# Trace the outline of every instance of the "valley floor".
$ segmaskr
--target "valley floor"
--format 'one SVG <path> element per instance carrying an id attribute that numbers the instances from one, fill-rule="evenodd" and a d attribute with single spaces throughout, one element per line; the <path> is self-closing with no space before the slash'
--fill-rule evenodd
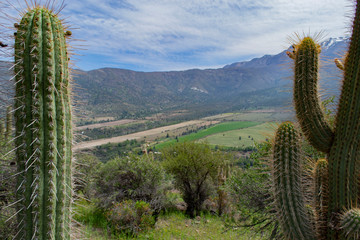
<path id="1" fill-rule="evenodd" d="M 217 123 L 220 121 L 212 121 L 196 120 L 192 120 L 194 121 L 189 121 L 163 127 L 157 128 L 152 129 L 131 134 L 120 136 L 110 138 L 87 141 L 82 142 L 74 146 L 74 150 L 79 150 L 91 148 L 109 143 L 118 143 L 123 142 L 127 140 L 133 140 L 133 139 L 137 140 L 142 139 L 145 137 L 149 137 L 163 133 L 180 128 L 188 126 L 196 125 L 200 127 L 203 126 L 212 125 Z"/>

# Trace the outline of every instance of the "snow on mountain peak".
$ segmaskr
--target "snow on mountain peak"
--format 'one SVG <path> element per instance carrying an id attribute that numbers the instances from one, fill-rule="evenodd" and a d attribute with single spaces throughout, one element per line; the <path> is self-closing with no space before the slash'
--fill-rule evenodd
<path id="1" fill-rule="evenodd" d="M 321 48 L 324 50 L 326 50 L 330 48 L 336 44 L 336 43 L 341 42 L 348 40 L 348 38 L 344 37 L 338 37 L 336 38 L 330 38 L 326 40 L 321 43 L 320 44 Z"/>

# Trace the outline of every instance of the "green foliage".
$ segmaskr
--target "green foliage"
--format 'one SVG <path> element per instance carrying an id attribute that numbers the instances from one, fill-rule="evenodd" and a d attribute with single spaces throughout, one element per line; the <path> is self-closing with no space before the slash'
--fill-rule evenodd
<path id="1" fill-rule="evenodd" d="M 200 214 L 201 205 L 210 194 L 212 186 L 212 181 L 216 179 L 220 167 L 224 165 L 224 156 L 217 152 L 213 152 L 209 146 L 204 144 L 198 144 L 191 142 L 182 142 L 173 145 L 163 150 L 164 166 L 167 172 L 168 172 L 174 176 L 176 186 L 181 192 L 183 198 L 187 205 L 186 213 L 192 218 Z"/>
<path id="2" fill-rule="evenodd" d="M 272 151 L 272 144 L 269 142 L 264 142 L 259 144 L 255 143 L 256 148 L 250 155 L 248 161 L 252 164 L 242 164 L 241 168 L 233 169 L 230 177 L 226 183 L 226 188 L 229 194 L 233 208 L 237 210 L 225 218 L 227 227 L 230 228 L 246 227 L 258 232 L 271 232 L 271 239 L 279 239 L 278 223 L 278 219 L 273 217 L 272 214 L 273 209 L 271 204 L 272 200 L 269 182 L 271 181 L 269 173 L 269 168 L 267 164 Z"/>
<path id="3" fill-rule="evenodd" d="M 173 190 L 166 191 L 165 193 L 164 212 L 168 213 L 170 212 L 174 212 L 178 210 L 182 210 L 184 209 L 180 209 L 185 206 L 185 203 L 181 196 L 181 193 L 177 190 L 171 189 Z"/>
<path id="4" fill-rule="evenodd" d="M 88 153 L 76 153 L 74 157 L 76 160 L 76 165 L 74 173 L 74 191 L 78 193 L 79 194 L 83 194 L 86 198 L 90 199 L 90 198 L 94 193 L 93 194 L 94 189 L 93 188 L 95 172 L 97 171 L 100 166 L 101 168 L 101 163 L 98 159 L 97 157 L 92 154 Z"/>
<path id="5" fill-rule="evenodd" d="M 109 236 L 105 231 L 101 231 L 101 229 L 92 229 L 84 225 L 81 229 L 85 236 L 80 239 L 105 240 L 123 240 L 127 239 L 150 240 L 168 240 L 172 239 L 201 240 L 217 239 L 236 240 L 258 240 L 266 238 L 268 236 L 268 232 L 264 232 L 257 234 L 251 231 L 244 229 L 225 229 L 221 218 L 211 215 L 203 215 L 195 219 L 188 219 L 187 216 L 179 212 L 174 212 L 164 215 L 160 215 L 155 227 L 145 232 L 141 232 L 135 237 L 118 234 L 117 235 Z"/>
<path id="6" fill-rule="evenodd" d="M 16 214 L 16 209 L 12 203 L 15 202 L 15 194 L 16 184 L 13 179 L 16 172 L 16 169 L 13 148 L 14 150 L 14 145 L 12 141 L 13 135 L 11 116 L 10 108 L 7 108 L 6 124 L 5 126 L 3 119 L 0 119 L 0 194 L 0 236 L 4 239 L 13 239 L 16 233 L 16 218 L 11 216 L 13 216 Z"/>
<path id="7" fill-rule="evenodd" d="M 116 158 L 102 165 L 95 174 L 94 185 L 94 198 L 96 198 L 99 206 L 104 209 L 110 209 L 114 202 L 121 202 L 130 199 L 135 201 L 140 200 L 150 203 L 152 209 L 158 212 L 163 208 L 164 196 L 164 192 L 168 187 L 170 183 L 166 176 L 162 167 L 158 162 L 145 155 L 141 156 L 131 155 L 127 157 Z"/>
<path id="8" fill-rule="evenodd" d="M 17 239 L 70 239 L 71 207 L 72 184 L 71 180 L 72 158 L 72 123 L 70 97 L 67 44 L 65 38 L 64 28 L 56 13 L 44 7 L 36 6 L 22 15 L 21 21 L 17 26 L 17 31 L 15 35 L 15 101 L 14 105 L 15 133 L 15 143 L 17 167 L 17 210 L 18 226 Z"/>
<path id="9" fill-rule="evenodd" d="M 114 144 L 110 144 L 110 143 L 103 145 L 95 147 L 97 148 L 91 149 L 91 153 L 95 155 L 101 162 L 105 163 L 112 159 L 113 159 L 117 157 L 123 157 L 127 156 L 131 153 L 137 153 L 142 152 L 141 146 L 146 142 L 144 141 L 138 141 L 134 139 L 135 140 L 127 140 L 123 142 Z"/>
<path id="10" fill-rule="evenodd" d="M 106 212 L 102 209 L 97 207 L 95 203 L 82 199 L 78 199 L 74 204 L 74 219 L 79 222 L 86 224 L 87 224 L 92 227 L 97 228 L 107 229 L 107 228 L 109 224 L 106 216 Z"/>
<path id="11" fill-rule="evenodd" d="M 110 210 L 107 214 L 107 218 L 111 225 L 113 231 L 121 233 L 125 233 L 126 235 L 135 236 L 142 232 L 147 230 L 154 226 L 155 220 L 152 215 L 153 211 L 150 206 L 150 204 L 143 201 L 136 201 L 130 200 L 125 200 L 120 203 L 116 203 Z"/>

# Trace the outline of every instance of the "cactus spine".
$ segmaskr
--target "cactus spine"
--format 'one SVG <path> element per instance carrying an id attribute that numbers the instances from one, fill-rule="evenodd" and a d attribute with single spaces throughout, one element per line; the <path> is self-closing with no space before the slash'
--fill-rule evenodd
<path id="1" fill-rule="evenodd" d="M 359 239 L 360 235 L 360 209 L 351 209 L 342 215 L 341 222 L 341 229 L 343 229 L 345 237 L 355 239 Z"/>
<path id="2" fill-rule="evenodd" d="M 286 239 L 295 239 L 308 240 L 315 239 L 310 218 L 305 205 L 305 201 L 301 191 L 301 171 L 302 165 L 301 150 L 298 138 L 299 138 L 298 133 L 291 122 L 285 122 L 280 125 L 276 133 L 274 149 L 273 174 L 273 184 L 275 195 L 275 206 L 278 211 L 279 216 L 278 218 L 281 224 Z"/>
<path id="3" fill-rule="evenodd" d="M 70 93 L 69 82 L 68 59 L 64 29 L 56 14 L 44 7 L 36 6 L 23 15 L 21 21 L 17 26 L 17 31 L 15 35 L 15 73 L 16 77 L 14 113 L 15 123 L 15 135 L 16 155 L 18 170 L 17 176 L 18 228 L 17 239 L 70 239 L 70 210 L 72 190 L 71 184 L 72 136 Z"/>
<path id="4" fill-rule="evenodd" d="M 360 73 L 359 69 L 360 63 L 360 15 L 360 0 L 357 0 L 355 16 L 353 23 L 353 31 L 348 52 L 344 64 L 338 60 L 334 61 L 344 74 L 344 78 L 334 130 L 332 130 L 326 119 L 322 110 L 317 91 L 318 73 L 318 61 L 319 46 L 310 37 L 306 37 L 294 46 L 294 51 L 288 54 L 295 62 L 294 100 L 297 117 L 304 134 L 315 148 L 327 154 L 327 160 L 318 162 L 315 177 L 315 209 L 317 213 L 316 221 L 317 239 L 326 239 L 331 240 L 346 239 L 350 236 L 355 236 L 352 232 L 358 233 L 358 211 L 353 210 L 359 206 L 360 143 Z M 344 209 L 349 211 L 350 216 L 341 218 Z M 297 209 L 288 209 L 293 211 Z"/>
<path id="5" fill-rule="evenodd" d="M 319 45 L 314 42 L 310 37 L 305 37 L 300 44 L 294 46 L 294 51 L 293 56 L 295 63 L 295 70 L 294 99 L 295 107 L 300 125 L 304 133 L 307 137 L 310 143 L 318 150 L 328 152 L 333 138 L 333 133 L 322 111 L 317 91 L 318 73 L 318 64 L 319 54 L 321 50 Z"/>

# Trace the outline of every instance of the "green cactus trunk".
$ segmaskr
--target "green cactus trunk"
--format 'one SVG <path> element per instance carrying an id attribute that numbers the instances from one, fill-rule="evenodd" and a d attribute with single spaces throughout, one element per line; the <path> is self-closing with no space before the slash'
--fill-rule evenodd
<path id="1" fill-rule="evenodd" d="M 320 159 L 316 162 L 315 171 L 315 202 L 316 222 L 317 240 L 327 240 L 327 229 L 328 207 L 328 199 L 329 195 L 328 190 L 328 163 L 326 159 Z"/>
<path id="2" fill-rule="evenodd" d="M 344 70 L 344 78 L 338 111 L 335 123 L 335 137 L 329 155 L 329 186 L 330 190 L 329 215 L 329 220 L 337 229 L 339 222 L 338 215 L 345 209 L 359 206 L 359 195 L 360 153 L 360 73 L 359 69 L 360 63 L 360 47 L 358 43 L 360 42 L 360 10 L 359 1 L 357 1 L 357 6 L 356 13 L 353 25 L 353 31 L 347 56 L 345 61 Z M 336 237 L 332 238 L 328 239 L 337 239 Z"/>
<path id="3" fill-rule="evenodd" d="M 306 137 L 315 148 L 327 154 L 327 161 L 318 162 L 315 180 L 316 189 L 315 196 L 316 202 L 314 207 L 317 213 L 317 238 L 330 240 L 347 239 L 344 233 L 347 229 L 341 227 L 341 216 L 343 211 L 358 207 L 360 194 L 359 187 L 360 163 L 360 44 L 360 0 L 358 0 L 353 25 L 353 31 L 347 56 L 344 65 L 337 59 L 336 64 L 344 73 L 344 78 L 334 130 L 329 125 L 322 111 L 317 90 L 318 74 L 318 59 L 319 47 L 310 37 L 306 37 L 298 44 L 294 46 L 294 52 L 288 55 L 295 60 L 294 102 L 298 120 Z M 353 222 L 346 225 L 355 226 Z"/>
<path id="4" fill-rule="evenodd" d="M 56 14 L 43 7 L 37 7 L 24 14 L 15 35 L 15 69 L 16 81 L 15 114 L 15 135 L 16 155 L 18 170 L 17 190 L 18 208 L 18 228 L 17 239 L 70 239 L 70 214 L 72 189 L 71 188 L 72 132 L 68 61 L 64 29 Z"/>
<path id="5" fill-rule="evenodd" d="M 305 201 L 302 192 L 301 182 L 302 166 L 301 150 L 300 146 L 298 133 L 291 122 L 282 123 L 276 132 L 274 150 L 273 171 L 272 177 L 273 175 L 275 206 L 279 215 L 278 219 L 281 223 L 282 229 L 286 239 L 308 240 L 315 239 L 315 234 L 312 228 L 312 221 L 305 206 Z"/>

